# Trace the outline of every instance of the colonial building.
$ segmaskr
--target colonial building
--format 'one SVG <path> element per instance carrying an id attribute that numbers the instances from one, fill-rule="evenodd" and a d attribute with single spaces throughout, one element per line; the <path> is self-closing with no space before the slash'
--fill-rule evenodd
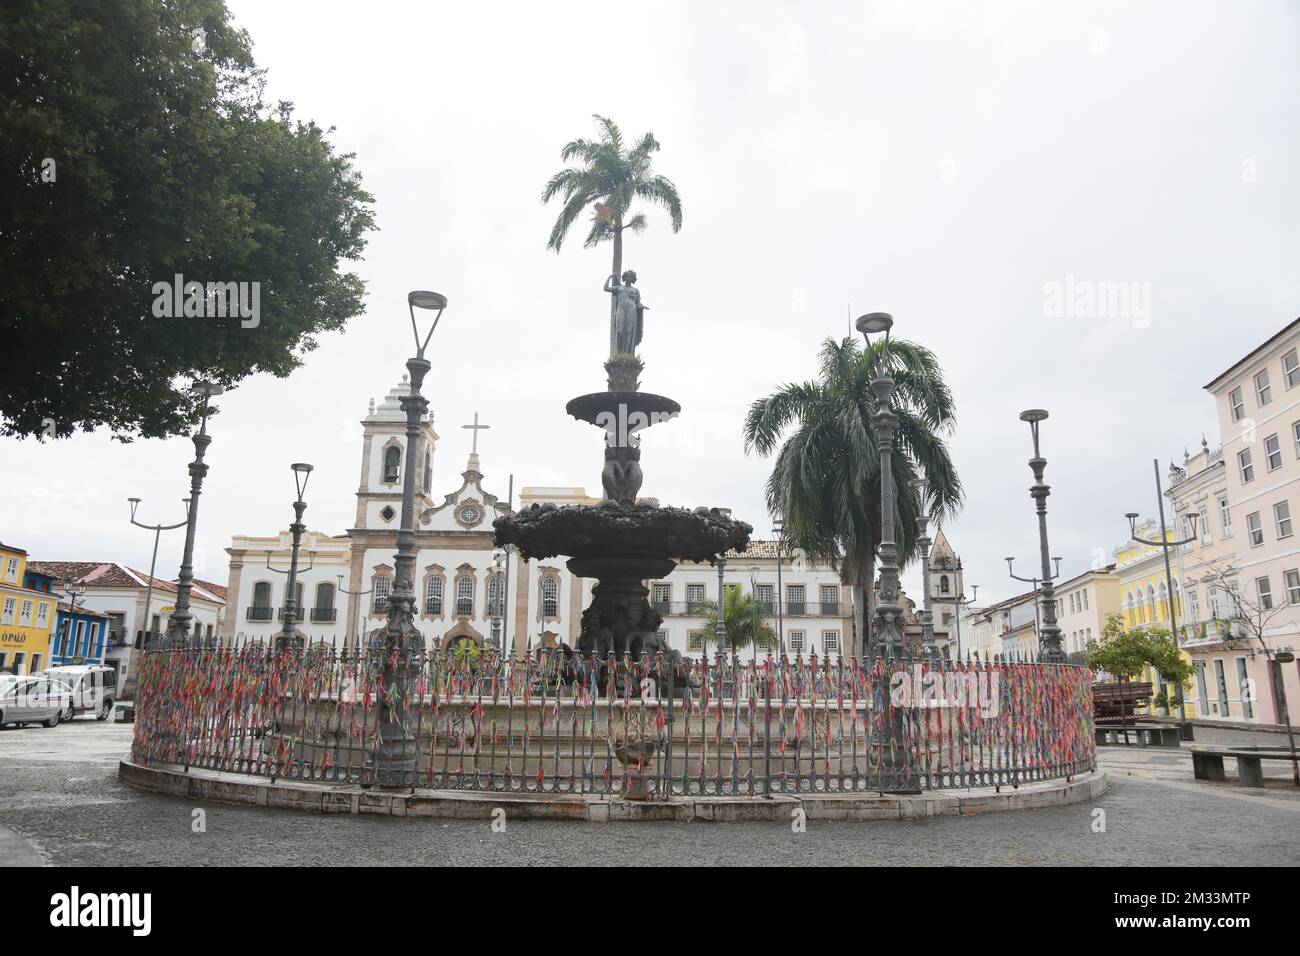
<path id="1" fill-rule="evenodd" d="M 1113 564 L 1100 569 L 1091 569 L 1055 585 L 1058 606 L 1057 617 L 1061 633 L 1063 649 L 1073 662 L 1084 663 L 1088 645 L 1100 640 L 1107 618 L 1112 614 L 1119 613 L 1121 604 L 1119 583 Z"/>
<path id="2" fill-rule="evenodd" d="M 48 666 L 75 664 L 103 664 L 106 654 L 112 647 L 109 615 L 81 606 L 81 595 L 68 595 L 71 601 L 58 603 L 56 620 L 49 647 Z M 25 576 L 25 587 L 56 597 L 60 583 L 53 576 L 36 570 L 36 563 L 29 563 Z"/>
<path id="3" fill-rule="evenodd" d="M 1036 589 L 987 606 L 972 613 L 973 621 L 970 646 L 971 656 L 984 661 L 1030 660 L 1036 658 L 1038 653 L 1038 593 Z"/>
<path id="4" fill-rule="evenodd" d="M 48 666 L 50 638 L 55 624 L 58 599 L 47 591 L 28 587 L 28 558 L 26 550 L 0 543 L 0 671 L 20 675 L 38 672 Z"/>
<path id="5" fill-rule="evenodd" d="M 1299 318 L 1228 367 L 1204 387 L 1215 397 L 1221 431 L 1229 525 L 1233 534 L 1238 589 L 1249 602 L 1264 613 L 1264 640 L 1271 651 L 1289 657 L 1272 670 L 1257 640 L 1251 636 L 1239 649 L 1246 657 L 1245 697 L 1257 697 L 1258 720 L 1271 723 L 1279 720 L 1280 691 L 1284 688 L 1293 714 L 1300 700 L 1300 661 L 1293 656 L 1300 639 L 1300 539 L 1295 534 L 1295 509 L 1300 507 L 1300 351 L 1300 322 Z"/>
<path id="6" fill-rule="evenodd" d="M 1232 573 L 1239 536 L 1233 532 L 1225 461 L 1221 448 L 1211 449 L 1204 439 L 1199 454 L 1185 456 L 1182 468 L 1171 465 L 1167 492 L 1181 539 L 1195 538 L 1177 549 L 1173 557 L 1175 572 L 1184 585 L 1177 639 L 1179 647 L 1190 657 L 1194 670 L 1191 695 L 1197 715 L 1219 719 L 1258 720 L 1258 708 L 1250 691 L 1247 644 L 1239 624 L 1232 623 L 1233 605 L 1219 584 L 1226 573 L 1231 584 L 1237 577 Z"/>
<path id="7" fill-rule="evenodd" d="M 508 554 L 494 545 L 493 519 L 510 512 L 511 502 L 498 496 L 502 488 L 486 479 L 477 448 L 478 421 L 466 426 L 476 435 L 458 483 L 440 494 L 435 493 L 438 437 L 431 418 L 422 424 L 416 458 L 422 468 L 416 482 L 416 585 L 420 611 L 418 623 L 430 647 L 465 642 L 480 646 L 512 646 L 518 653 L 540 644 L 576 645 L 594 581 L 572 575 L 563 557 L 528 561 L 512 549 Z M 354 526 L 340 535 L 310 530 L 303 537 L 298 577 L 299 629 L 307 641 L 325 640 L 353 648 L 384 622 L 394 579 L 405 453 L 405 415 L 399 404 L 409 387 L 405 378 L 362 421 L 361 465 Z M 756 539 L 745 552 L 726 555 L 723 585 L 755 590 L 765 615 L 792 655 L 850 653 L 853 614 L 850 593 L 832 569 L 810 562 L 800 551 L 782 553 L 778 566 L 776 541 Z M 288 530 L 267 536 L 235 535 L 230 546 L 229 603 L 222 639 L 272 640 L 283 624 L 291 542 Z M 717 600 L 717 573 L 712 565 L 684 563 L 663 580 L 647 582 L 652 603 L 664 617 L 661 633 L 675 650 L 697 654 L 703 647 L 701 604 Z M 598 505 L 583 487 L 526 486 L 518 493 L 521 510 L 538 503 Z"/>
<path id="8" fill-rule="evenodd" d="M 33 570 L 60 582 L 68 581 L 84 589 L 84 596 L 79 599 L 77 608 L 106 615 L 108 619 L 108 640 L 102 662 L 116 670 L 118 699 L 125 699 L 135 684 L 134 657 L 145 645 L 150 633 L 164 633 L 175 605 L 177 587 L 175 582 L 154 578 L 151 589 L 148 575 L 115 562 L 33 561 L 28 566 Z M 192 633 L 199 633 L 206 639 L 214 639 L 219 630 L 225 607 L 224 596 L 209 591 L 196 581 L 191 591 Z"/>

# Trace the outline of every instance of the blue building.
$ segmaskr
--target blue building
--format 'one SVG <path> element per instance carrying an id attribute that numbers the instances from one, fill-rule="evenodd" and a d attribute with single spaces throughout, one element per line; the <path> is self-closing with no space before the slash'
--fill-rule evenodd
<path id="1" fill-rule="evenodd" d="M 57 606 L 55 626 L 50 641 L 48 666 L 75 664 L 104 665 L 105 657 L 112 649 L 110 626 L 112 620 L 109 615 L 60 601 Z M 24 576 L 24 586 L 32 590 L 56 594 L 56 583 L 54 577 L 28 568 Z"/>

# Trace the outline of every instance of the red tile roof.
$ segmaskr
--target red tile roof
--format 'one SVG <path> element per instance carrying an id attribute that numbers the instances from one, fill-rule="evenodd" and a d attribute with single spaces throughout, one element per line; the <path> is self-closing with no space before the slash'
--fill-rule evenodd
<path id="1" fill-rule="evenodd" d="M 27 567 L 36 573 L 47 575 L 59 580 L 70 579 L 90 587 L 134 589 L 143 589 L 149 587 L 149 575 L 115 562 L 29 561 Z M 226 588 L 195 581 L 195 591 L 200 598 L 211 601 L 224 603 L 226 599 Z M 154 591 L 174 595 L 177 591 L 177 583 L 154 577 L 153 582 Z"/>

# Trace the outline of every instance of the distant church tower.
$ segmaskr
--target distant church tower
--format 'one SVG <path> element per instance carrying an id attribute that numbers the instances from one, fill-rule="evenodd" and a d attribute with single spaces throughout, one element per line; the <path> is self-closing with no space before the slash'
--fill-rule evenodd
<path id="1" fill-rule="evenodd" d="M 942 530 L 937 530 L 929 554 L 929 574 L 931 605 L 936 639 L 940 644 L 950 641 L 954 642 L 959 599 L 964 596 L 964 582 L 962 565 Z"/>
<path id="2" fill-rule="evenodd" d="M 401 383 L 391 390 L 377 408 L 372 400 L 367 417 L 362 421 L 363 441 L 360 484 L 357 493 L 356 529 L 390 532 L 394 535 L 400 526 L 403 482 L 406 465 L 406 417 L 399 400 L 410 392 L 408 377 L 404 374 Z M 417 516 L 432 506 L 431 489 L 433 457 L 439 435 L 434 432 L 431 413 L 422 424 L 416 457 L 417 466 L 415 512 Z"/>

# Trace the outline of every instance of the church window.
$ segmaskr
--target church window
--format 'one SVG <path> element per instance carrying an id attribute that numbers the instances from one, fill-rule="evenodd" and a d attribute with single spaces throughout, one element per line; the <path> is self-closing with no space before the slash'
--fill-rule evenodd
<path id="1" fill-rule="evenodd" d="M 430 493 L 432 476 L 431 467 L 431 453 L 426 452 L 424 460 L 424 490 L 426 494 Z"/>
<path id="2" fill-rule="evenodd" d="M 950 593 L 949 579 L 947 575 L 940 576 L 940 593 L 945 594 Z"/>
<path id="3" fill-rule="evenodd" d="M 456 581 L 456 614 L 462 616 L 469 616 L 473 614 L 474 591 L 474 579 L 468 575 L 462 575 Z"/>
<path id="4" fill-rule="evenodd" d="M 382 519 L 387 522 L 391 522 L 396 515 L 395 510 L 390 506 L 386 506 L 379 512 Z"/>
<path id="5" fill-rule="evenodd" d="M 425 614 L 432 615 L 442 615 L 443 611 L 444 587 L 444 581 L 442 577 L 436 576 L 428 579 L 426 584 L 425 605 Z"/>
<path id="6" fill-rule="evenodd" d="M 395 483 L 399 480 L 400 468 L 400 461 L 401 453 L 400 448 L 394 445 L 387 448 L 384 454 L 384 473 L 383 482 L 391 484 Z"/>
<path id="7" fill-rule="evenodd" d="M 372 613 L 377 614 L 387 613 L 389 597 L 391 593 L 392 583 L 391 577 L 385 573 L 374 576 L 372 583 L 373 600 Z"/>
<path id="8" fill-rule="evenodd" d="M 542 609 L 544 617 L 558 617 L 559 581 L 551 576 L 543 579 L 541 583 Z"/>

